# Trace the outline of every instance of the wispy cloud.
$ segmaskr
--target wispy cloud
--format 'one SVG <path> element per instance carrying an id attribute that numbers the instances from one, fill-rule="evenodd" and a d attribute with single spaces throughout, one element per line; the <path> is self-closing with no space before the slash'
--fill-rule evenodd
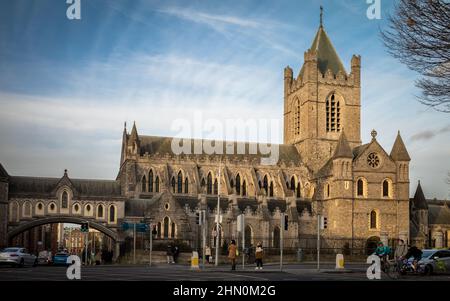
<path id="1" fill-rule="evenodd" d="M 429 140 L 439 135 L 447 133 L 450 133 L 450 124 L 445 127 L 437 129 L 431 130 L 426 130 L 413 135 L 410 139 L 412 141 L 424 141 Z"/>

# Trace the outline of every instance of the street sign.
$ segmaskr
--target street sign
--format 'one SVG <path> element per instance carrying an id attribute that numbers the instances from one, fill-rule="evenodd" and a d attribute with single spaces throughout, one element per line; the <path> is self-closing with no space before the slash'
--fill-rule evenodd
<path id="1" fill-rule="evenodd" d="M 122 229 L 125 231 L 132 229 L 134 229 L 134 225 L 136 225 L 136 232 L 147 232 L 149 228 L 148 224 L 143 223 L 139 223 L 133 224 L 135 223 L 130 223 L 124 222 L 122 225 Z"/>

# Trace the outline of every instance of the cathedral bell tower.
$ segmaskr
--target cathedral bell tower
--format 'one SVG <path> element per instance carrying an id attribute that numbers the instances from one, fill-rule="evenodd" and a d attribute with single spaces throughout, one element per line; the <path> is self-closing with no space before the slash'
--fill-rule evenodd
<path id="1" fill-rule="evenodd" d="M 321 7 L 320 25 L 310 48 L 304 54 L 304 63 L 297 77 L 294 78 L 293 71 L 289 66 L 284 69 L 284 144 L 294 144 L 301 154 L 303 161 L 314 171 L 320 169 L 332 156 L 336 147 L 341 132 L 344 128 L 350 147 L 353 148 L 361 144 L 360 127 L 360 75 L 361 61 L 360 56 L 353 55 L 351 62 L 351 72 L 347 73 L 323 26 L 322 16 L 323 12 Z"/>

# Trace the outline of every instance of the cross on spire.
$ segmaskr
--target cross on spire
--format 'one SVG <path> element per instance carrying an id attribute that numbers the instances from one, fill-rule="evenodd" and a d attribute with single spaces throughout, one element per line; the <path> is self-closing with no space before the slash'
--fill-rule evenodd
<path id="1" fill-rule="evenodd" d="M 320 6 L 320 27 L 324 26 L 323 25 L 323 6 Z"/>

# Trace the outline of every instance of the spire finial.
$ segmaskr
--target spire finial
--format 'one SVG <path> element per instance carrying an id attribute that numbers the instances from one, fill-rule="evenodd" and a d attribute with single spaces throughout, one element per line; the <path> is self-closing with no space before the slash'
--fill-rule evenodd
<path id="1" fill-rule="evenodd" d="M 320 27 L 324 26 L 323 25 L 323 6 L 320 6 Z"/>
<path id="2" fill-rule="evenodd" d="M 375 140 L 377 135 L 377 132 L 374 128 L 371 133 L 372 139 Z"/>

